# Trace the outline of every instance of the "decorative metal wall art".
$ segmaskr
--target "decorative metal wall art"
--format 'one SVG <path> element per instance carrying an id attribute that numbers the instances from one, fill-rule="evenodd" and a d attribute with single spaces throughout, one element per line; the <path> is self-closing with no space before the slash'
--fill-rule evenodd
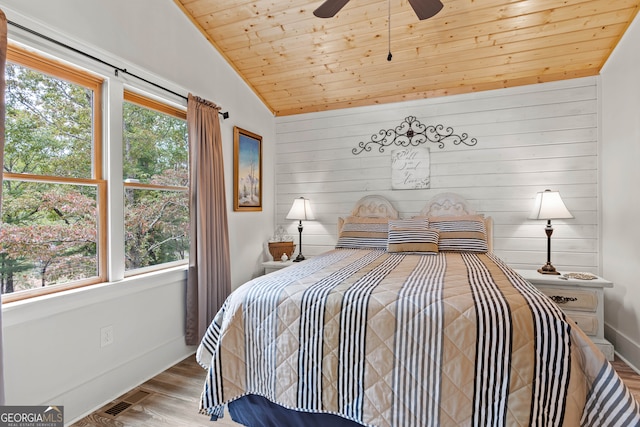
<path id="1" fill-rule="evenodd" d="M 407 116 L 400 125 L 392 129 L 382 129 L 378 133 L 371 136 L 371 141 L 358 143 L 358 148 L 351 149 L 353 154 L 357 155 L 365 151 L 369 152 L 377 145 L 380 152 L 384 152 L 385 147 L 395 145 L 405 147 L 413 146 L 416 147 L 422 144 L 429 142 L 437 144 L 440 149 L 444 148 L 446 142 L 450 142 L 456 145 L 463 144 L 469 146 L 473 146 L 477 144 L 476 138 L 468 139 L 468 134 L 464 133 L 460 135 L 456 135 L 451 127 L 445 127 L 441 124 L 428 126 L 420 123 L 414 116 Z"/>

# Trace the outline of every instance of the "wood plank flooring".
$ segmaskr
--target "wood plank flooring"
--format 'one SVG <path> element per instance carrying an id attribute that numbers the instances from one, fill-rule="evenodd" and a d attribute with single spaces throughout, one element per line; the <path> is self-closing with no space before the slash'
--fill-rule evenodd
<path id="1" fill-rule="evenodd" d="M 195 355 L 186 359 L 146 382 L 125 396 L 129 396 L 133 393 L 142 391 L 151 393 L 115 417 L 102 413 L 120 400 L 120 398 L 92 414 L 73 424 L 72 427 L 169 427 L 236 427 L 242 425 L 232 421 L 227 413 L 223 419 L 212 424 L 207 417 L 198 413 L 198 403 L 203 384 L 205 372 L 195 361 Z M 640 402 L 640 376 L 622 361 L 616 359 L 612 364 L 635 397 Z M 138 393 L 134 399 L 143 393 Z"/>
<path id="2" fill-rule="evenodd" d="M 199 398 L 201 393 L 206 372 L 195 362 L 195 356 L 191 356 L 139 386 L 137 389 L 152 393 L 137 404 L 133 405 L 115 417 L 103 414 L 105 410 L 111 407 L 121 399 L 118 399 L 72 425 L 71 427 L 95 427 L 99 426 L 114 427 L 234 427 L 242 425 L 232 421 L 228 414 L 222 419 L 215 423 L 209 422 L 209 417 L 198 413 Z"/>
<path id="3" fill-rule="evenodd" d="M 616 371 L 630 390 L 631 394 L 635 397 L 636 401 L 640 402 L 640 375 L 622 361 L 617 358 L 611 363 Z"/>

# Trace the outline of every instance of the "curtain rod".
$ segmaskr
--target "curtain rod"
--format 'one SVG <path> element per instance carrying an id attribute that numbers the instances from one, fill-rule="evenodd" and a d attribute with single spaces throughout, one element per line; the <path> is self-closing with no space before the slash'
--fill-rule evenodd
<path id="1" fill-rule="evenodd" d="M 10 20 L 7 20 L 8 23 L 22 30 L 72 51 L 114 69 L 115 77 L 120 72 L 128 75 L 144 82 L 164 91 L 177 96 L 187 101 L 187 97 L 174 91 L 160 85 L 128 71 L 127 69 L 118 67 L 97 57 L 61 42 L 43 34 L 21 25 Z M 229 112 L 218 112 L 225 119 L 229 118 Z"/>

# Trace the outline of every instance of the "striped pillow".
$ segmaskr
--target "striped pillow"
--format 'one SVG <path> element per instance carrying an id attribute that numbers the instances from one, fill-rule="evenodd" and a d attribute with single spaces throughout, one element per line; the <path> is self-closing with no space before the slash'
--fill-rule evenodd
<path id="1" fill-rule="evenodd" d="M 466 216 L 456 216 L 428 217 L 430 227 L 439 230 L 439 251 L 446 251 L 486 253 L 488 250 L 487 235 L 483 215 L 468 215 Z"/>
<path id="2" fill-rule="evenodd" d="M 417 218 L 405 219 L 390 219 L 388 222 L 389 230 L 400 229 L 428 229 L 428 219 L 425 217 L 415 217 Z"/>
<path id="3" fill-rule="evenodd" d="M 354 248 L 358 249 L 362 248 L 371 249 L 385 249 L 387 245 L 388 233 L 388 218 L 378 218 L 356 217 L 351 216 L 344 219 L 343 225 L 339 233 L 338 240 L 335 248 Z"/>
<path id="4" fill-rule="evenodd" d="M 438 230 L 426 228 L 421 229 L 417 228 L 390 228 L 387 246 L 387 252 L 407 252 L 425 254 L 436 254 L 439 250 L 438 241 L 439 243 L 439 234 Z"/>

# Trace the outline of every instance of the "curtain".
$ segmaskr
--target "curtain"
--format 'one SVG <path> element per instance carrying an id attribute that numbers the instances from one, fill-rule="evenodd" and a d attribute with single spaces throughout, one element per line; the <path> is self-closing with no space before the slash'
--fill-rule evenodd
<path id="1" fill-rule="evenodd" d="M 189 94 L 187 116 L 190 163 L 190 246 L 186 301 L 186 344 L 197 345 L 203 336 L 209 324 L 231 291 L 229 243 L 224 178 L 223 155 L 219 116 L 220 108 L 214 104 Z"/>
<path id="2" fill-rule="evenodd" d="M 5 71 L 7 47 L 7 20 L 5 14 L 0 9 L 0 165 L 3 169 L 4 161 L 5 127 L 5 89 L 6 85 L 5 78 Z M 3 341 L 2 330 L 2 312 L 0 309 L 0 405 L 5 405 L 4 375 Z M 0 172 L 0 213 L 2 205 L 2 175 Z M 1 287 L 0 289 L 0 298 L 1 296 Z"/>

